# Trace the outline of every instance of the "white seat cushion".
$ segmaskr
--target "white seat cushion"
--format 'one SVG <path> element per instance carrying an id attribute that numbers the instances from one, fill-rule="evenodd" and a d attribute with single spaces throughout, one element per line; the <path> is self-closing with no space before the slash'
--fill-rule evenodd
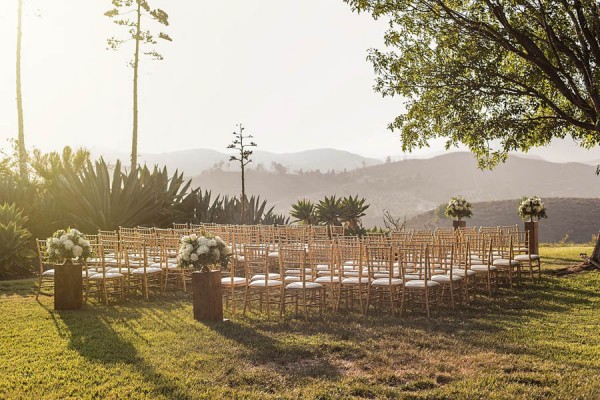
<path id="1" fill-rule="evenodd" d="M 328 265 L 320 264 L 321 265 L 317 265 L 316 268 L 317 271 L 328 271 L 332 268 Z"/>
<path id="2" fill-rule="evenodd" d="M 289 268 L 291 269 L 286 269 L 285 272 L 286 275 L 300 275 L 301 271 L 299 268 Z M 305 268 L 305 274 L 309 274 L 309 276 L 312 272 L 311 268 Z"/>
<path id="3" fill-rule="evenodd" d="M 278 258 L 279 256 L 279 252 L 275 251 L 271 252 L 268 255 L 269 258 Z"/>
<path id="4" fill-rule="evenodd" d="M 448 282 L 450 282 L 450 275 L 434 275 L 436 276 L 432 276 L 431 280 L 437 282 L 443 283 Z M 452 281 L 461 281 L 462 277 L 458 275 L 454 274 L 452 276 Z"/>
<path id="5" fill-rule="evenodd" d="M 288 283 L 291 282 L 297 282 L 301 281 L 301 277 L 298 275 L 286 275 L 288 276 L 284 276 L 284 282 Z"/>
<path id="6" fill-rule="evenodd" d="M 330 276 L 323 276 L 316 278 L 314 282 L 319 283 L 339 283 L 340 281 L 340 277 L 338 276 L 334 276 L 328 275 Z"/>
<path id="7" fill-rule="evenodd" d="M 107 279 L 111 279 L 124 278 L 124 275 L 119 273 L 109 273 L 107 272 L 103 277 L 103 273 L 97 273 L 89 276 L 89 280 L 101 280 L 105 278 Z"/>
<path id="8" fill-rule="evenodd" d="M 55 271 L 54 269 L 50 269 L 45 271 L 42 273 L 42 276 L 49 277 L 53 277 L 55 275 Z"/>
<path id="9" fill-rule="evenodd" d="M 472 271 L 481 272 L 487 272 L 488 270 L 488 269 L 487 265 L 474 265 L 470 267 Z M 497 267 L 492 265 L 490 267 L 490 271 L 496 271 L 497 269 Z"/>
<path id="10" fill-rule="evenodd" d="M 421 276 L 417 274 L 407 274 L 405 275 L 404 276 L 404 280 L 408 281 L 411 280 L 417 280 L 421 279 Z"/>
<path id="11" fill-rule="evenodd" d="M 381 279 L 376 279 L 371 282 L 371 285 L 376 286 L 395 286 L 404 284 L 402 279 L 392 278 L 390 283 L 390 278 L 379 278 Z"/>
<path id="12" fill-rule="evenodd" d="M 284 288 L 295 290 L 299 289 L 303 289 L 303 285 L 302 282 L 294 282 L 289 284 Z M 323 287 L 321 284 L 313 282 L 305 282 L 304 287 L 307 289 L 319 289 Z"/>
<path id="13" fill-rule="evenodd" d="M 530 254 L 532 255 L 523 254 L 525 255 L 518 255 L 514 257 L 515 260 L 521 262 L 527 262 L 531 259 L 532 261 L 536 261 L 540 259 L 540 256 L 535 254 Z"/>
<path id="14" fill-rule="evenodd" d="M 143 268 L 138 268 L 136 269 L 132 269 L 131 272 L 132 275 L 137 275 L 150 274 L 161 273 L 163 269 L 159 268 L 146 268 L 145 272 Z"/>
<path id="15" fill-rule="evenodd" d="M 358 283 L 366 284 L 369 282 L 369 278 L 365 276 L 361 277 L 348 277 L 343 279 L 341 283 L 344 284 L 360 284 Z"/>
<path id="16" fill-rule="evenodd" d="M 504 267 L 511 266 L 519 266 L 520 264 L 519 262 L 515 260 L 501 259 L 497 259 L 493 261 L 493 265 L 496 266 L 506 266 Z"/>
<path id="17" fill-rule="evenodd" d="M 452 274 L 455 275 L 463 277 L 466 275 L 467 276 L 472 276 L 476 275 L 476 272 L 473 270 L 466 270 L 466 271 L 463 269 L 453 269 Z"/>
<path id="18" fill-rule="evenodd" d="M 425 288 L 425 282 L 427 282 L 427 286 L 430 287 L 434 287 L 439 286 L 439 283 L 434 281 L 429 281 L 431 280 L 425 281 L 420 279 L 418 280 L 412 280 L 408 281 L 405 283 L 405 287 L 410 288 Z"/>
<path id="19" fill-rule="evenodd" d="M 249 287 L 266 287 L 267 285 L 266 281 L 264 280 L 255 280 L 251 282 L 250 281 Z M 268 282 L 268 286 L 271 287 L 277 287 L 282 285 L 283 284 L 281 281 L 275 280 L 269 280 Z"/>
<path id="20" fill-rule="evenodd" d="M 266 277 L 265 274 L 258 274 L 251 277 L 251 281 L 258 280 L 265 280 Z M 269 273 L 269 280 L 275 280 L 280 278 L 280 274 L 273 273 Z"/>
<path id="21" fill-rule="evenodd" d="M 226 277 L 221 279 L 221 282 L 223 286 L 245 286 L 247 282 L 246 283 L 246 278 L 240 277 Z"/>

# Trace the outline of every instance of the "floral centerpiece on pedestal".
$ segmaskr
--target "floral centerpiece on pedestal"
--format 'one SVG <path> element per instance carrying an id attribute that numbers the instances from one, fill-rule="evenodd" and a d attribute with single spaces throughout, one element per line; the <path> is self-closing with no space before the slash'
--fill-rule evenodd
<path id="1" fill-rule="evenodd" d="M 92 254 L 90 243 L 84 236 L 82 233 L 75 229 L 68 228 L 67 230 L 59 230 L 46 240 L 47 248 L 47 254 L 49 258 L 49 261 L 56 263 L 64 262 L 66 264 L 71 264 L 73 260 L 82 261 L 90 257 Z"/>
<path id="2" fill-rule="evenodd" d="M 179 268 L 188 268 L 193 267 L 195 270 L 205 272 L 211 271 L 210 265 L 215 265 L 225 266 L 232 253 L 231 247 L 226 245 L 220 237 L 204 232 L 200 235 L 193 234 L 184 236 L 180 239 L 180 245 L 177 259 Z"/>
<path id="3" fill-rule="evenodd" d="M 445 210 L 445 215 L 454 218 L 460 222 L 463 218 L 471 218 L 472 214 L 472 207 L 471 203 L 466 200 L 461 196 L 456 197 L 452 197 L 448 203 Z"/>
<path id="4" fill-rule="evenodd" d="M 546 209 L 540 197 L 536 196 L 534 196 L 527 198 L 523 198 L 521 202 L 518 207 L 518 211 L 519 215 L 523 220 L 533 221 L 534 216 L 538 221 L 542 218 L 547 218 Z"/>

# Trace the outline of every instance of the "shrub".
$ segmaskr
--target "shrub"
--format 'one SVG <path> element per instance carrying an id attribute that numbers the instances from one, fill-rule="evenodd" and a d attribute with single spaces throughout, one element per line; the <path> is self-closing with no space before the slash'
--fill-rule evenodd
<path id="1" fill-rule="evenodd" d="M 22 226 L 27 222 L 27 217 L 23 216 L 22 210 L 16 208 L 15 204 L 4 203 L 0 208 L 0 278 L 6 278 L 21 275 L 30 269 L 31 261 L 36 256 L 35 252 L 31 250 L 30 245 L 31 233 Z"/>

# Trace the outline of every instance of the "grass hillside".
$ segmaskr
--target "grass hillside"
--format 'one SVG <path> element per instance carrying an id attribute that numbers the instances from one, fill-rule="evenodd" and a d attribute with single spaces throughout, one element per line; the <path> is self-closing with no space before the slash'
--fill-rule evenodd
<path id="1" fill-rule="evenodd" d="M 292 203 L 302 198 L 317 200 L 328 194 L 364 196 L 371 205 L 364 222 L 367 226 L 382 225 L 383 210 L 390 210 L 394 215 L 412 217 L 435 208 L 453 196 L 462 195 L 474 202 L 514 199 L 527 195 L 538 195 L 544 197 L 571 197 L 600 198 L 600 186 L 593 167 L 584 164 L 574 163 L 559 164 L 530 158 L 513 157 L 492 171 L 480 171 L 472 155 L 468 153 L 452 153 L 430 159 L 408 160 L 382 164 L 341 173 L 317 173 L 291 174 L 252 170 L 247 173 L 246 189 L 248 194 L 258 194 L 276 206 L 277 211 L 288 212 Z M 238 194 L 240 190 L 240 175 L 238 171 L 210 170 L 194 177 L 193 186 L 211 190 L 215 193 Z"/>
<path id="2" fill-rule="evenodd" d="M 591 241 L 592 235 L 597 234 L 600 229 L 600 198 L 587 199 L 581 198 L 545 198 L 544 202 L 548 210 L 548 218 L 540 221 L 540 240 L 544 242 L 556 242 L 562 240 L 567 234 L 569 242 L 584 243 Z M 509 200 L 473 203 L 473 218 L 467 220 L 467 226 L 491 226 L 517 224 L 523 224 L 517 213 L 518 199 Z M 419 215 L 407 221 L 407 226 L 413 228 L 432 228 L 452 225 L 451 219 L 444 216 L 445 205 L 441 205 L 436 209 Z"/>

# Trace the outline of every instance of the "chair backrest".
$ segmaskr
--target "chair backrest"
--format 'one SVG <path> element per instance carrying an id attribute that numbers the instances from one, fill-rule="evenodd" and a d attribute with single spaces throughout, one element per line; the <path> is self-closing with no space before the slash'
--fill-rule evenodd
<path id="1" fill-rule="evenodd" d="M 173 229 L 182 230 L 189 230 L 189 224 L 187 223 L 173 223 Z"/>
<path id="2" fill-rule="evenodd" d="M 36 239 L 36 244 L 39 262 L 39 273 L 42 274 L 46 268 L 50 266 L 50 257 L 47 252 L 47 244 L 46 240 Z"/>
<path id="3" fill-rule="evenodd" d="M 395 259 L 392 245 L 376 245 L 365 245 L 365 262 L 367 271 L 369 278 L 387 278 L 391 286 L 392 279 L 396 278 L 400 276 L 400 268 L 395 268 L 394 263 Z M 363 275 L 365 271 L 363 266 Z"/>
<path id="4" fill-rule="evenodd" d="M 281 273 L 285 275 L 286 271 L 297 269 L 299 269 L 300 282 L 301 282 L 304 288 L 308 277 L 311 281 L 313 276 L 312 270 L 307 263 L 306 251 L 302 244 L 293 244 L 291 245 L 284 245 L 279 248 L 279 260 Z M 307 269 L 309 270 L 307 275 Z"/>
<path id="5" fill-rule="evenodd" d="M 265 280 L 268 285 L 269 275 L 269 246 L 264 245 L 247 244 L 243 246 L 243 251 L 245 271 L 247 279 L 250 280 L 253 275 L 261 274 L 265 274 Z"/>

